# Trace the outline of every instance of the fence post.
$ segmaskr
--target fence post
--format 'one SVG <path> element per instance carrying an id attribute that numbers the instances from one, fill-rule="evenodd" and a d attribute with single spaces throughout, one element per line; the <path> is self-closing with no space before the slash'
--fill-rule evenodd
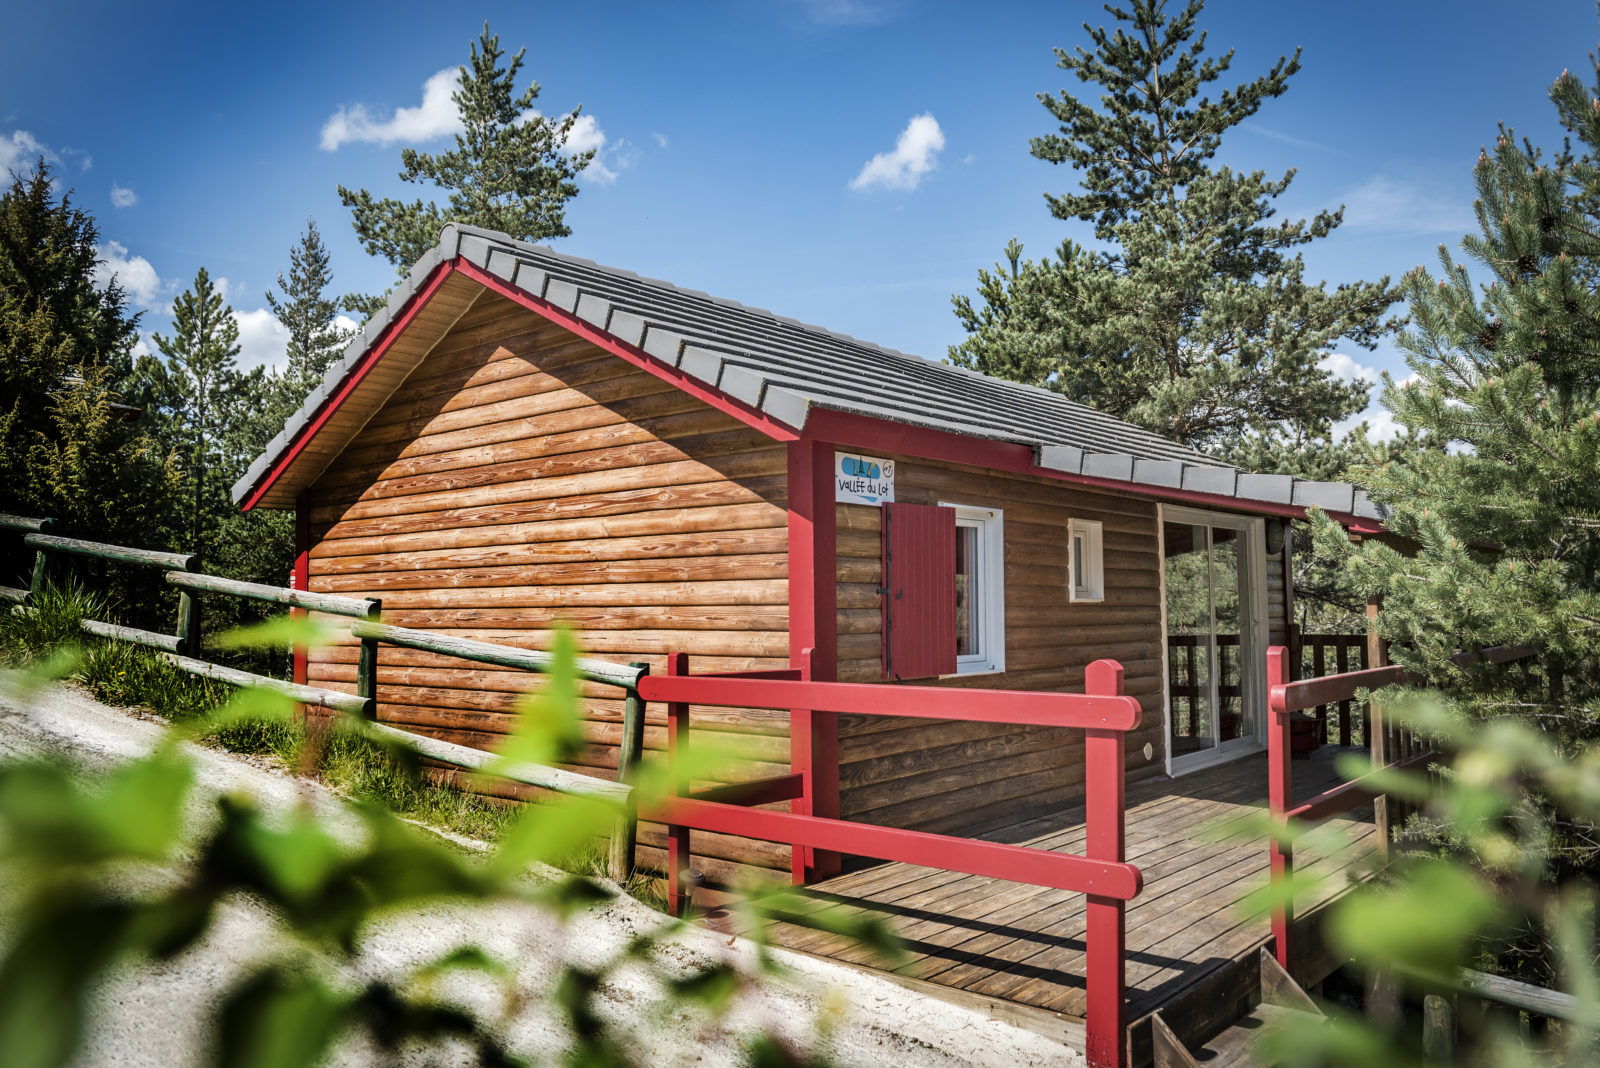
<path id="1" fill-rule="evenodd" d="M 691 846 L 689 827 L 673 824 L 667 824 L 667 902 L 669 915 L 681 916 L 685 910 L 686 898 L 683 885 L 684 874 L 690 865 Z M 679 781 L 679 756 L 685 752 L 688 743 L 689 707 L 687 703 L 667 702 L 667 763 L 673 791 L 680 796 L 687 793 L 687 784 Z M 679 652 L 668 654 L 666 668 L 669 676 L 680 676 L 689 674 L 688 654 Z"/>
<path id="2" fill-rule="evenodd" d="M 1086 1050 L 1088 1063 L 1095 1068 L 1120 1068 L 1127 1063 L 1125 1012 L 1125 901 L 1091 894 L 1087 895 L 1086 980 L 1087 989 Z M 1086 856 L 1098 861 L 1125 862 L 1125 733 L 1121 730 L 1086 730 L 1085 735 L 1085 790 Z M 1096 660 L 1086 668 L 1085 693 L 1095 695 L 1123 695 L 1125 669 L 1115 660 Z"/>
<path id="3" fill-rule="evenodd" d="M 1280 839 L 1286 827 L 1286 813 L 1292 807 L 1291 746 L 1291 727 L 1285 687 L 1289 682 L 1289 652 L 1284 646 L 1269 647 L 1267 658 L 1268 696 L 1267 731 L 1268 735 L 1269 811 L 1275 832 L 1269 841 L 1270 872 L 1274 882 L 1280 883 L 1292 876 L 1293 864 L 1292 844 Z M 1293 975 L 1292 961 L 1293 905 L 1291 900 L 1282 897 L 1273 907 L 1271 924 L 1276 958 L 1285 971 Z"/>
<path id="4" fill-rule="evenodd" d="M 618 782 L 633 783 L 642 756 L 646 706 L 639 694 L 637 683 L 625 693 L 622 729 L 619 745 Z M 610 844 L 608 867 L 611 880 L 624 885 L 633 871 L 637 839 L 637 797 L 630 795 L 617 819 Z M 641 678 L 649 673 L 649 663 L 633 662 L 631 666 L 641 669 Z"/>
<path id="5" fill-rule="evenodd" d="M 379 640 L 375 638 L 362 638 L 360 645 L 357 673 L 357 694 L 367 701 L 362 713 L 367 720 L 377 721 L 377 677 Z M 376 623 L 380 621 L 382 599 L 367 598 L 365 619 Z"/>
<path id="6" fill-rule="evenodd" d="M 197 659 L 201 653 L 201 643 L 202 609 L 197 592 L 184 588 L 180 592 L 175 635 L 179 640 L 178 651 L 180 655 Z M 189 555 L 183 570 L 193 574 L 197 568 L 199 558 L 195 555 Z"/>
<path id="7" fill-rule="evenodd" d="M 35 602 L 42 591 L 48 577 L 48 557 L 45 549 L 37 548 L 27 596 L 23 603 L 28 604 Z M 54 519 L 46 518 L 40 522 L 36 532 L 49 534 L 54 526 Z"/>

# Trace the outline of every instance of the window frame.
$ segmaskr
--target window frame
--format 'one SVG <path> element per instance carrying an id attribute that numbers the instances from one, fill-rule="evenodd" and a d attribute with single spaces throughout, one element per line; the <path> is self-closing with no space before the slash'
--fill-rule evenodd
<path id="1" fill-rule="evenodd" d="M 971 528 L 977 531 L 974 541 L 978 595 L 972 606 L 975 616 L 979 653 L 957 656 L 956 676 L 1005 672 L 1005 550 L 1003 510 L 941 501 L 940 506 L 955 509 L 957 529 Z"/>
<path id="2" fill-rule="evenodd" d="M 1067 550 L 1069 600 L 1073 603 L 1103 603 L 1105 599 L 1105 587 L 1103 537 L 1103 522 L 1094 520 L 1075 518 L 1069 520 Z M 1083 572 L 1085 581 L 1081 586 L 1077 581 L 1079 563 L 1077 547 L 1081 538 L 1086 551 Z"/>

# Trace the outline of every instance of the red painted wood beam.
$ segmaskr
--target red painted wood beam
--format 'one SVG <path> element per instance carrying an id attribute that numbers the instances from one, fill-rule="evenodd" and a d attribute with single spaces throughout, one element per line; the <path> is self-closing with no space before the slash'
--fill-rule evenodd
<path id="1" fill-rule="evenodd" d="M 853 450 L 888 452 L 1027 475 L 1110 490 L 1158 500 L 1192 503 L 1218 509 L 1303 519 L 1307 513 L 1305 507 L 1173 488 L 1147 486 L 1122 480 L 1074 474 L 1037 465 L 1033 446 L 974 437 L 948 431 L 908 425 L 832 409 L 811 409 L 805 428 L 805 435 Z M 1344 512 L 1330 511 L 1329 516 L 1356 533 L 1380 533 L 1385 530 L 1379 521 Z"/>
<path id="2" fill-rule="evenodd" d="M 749 809 L 686 798 L 670 799 L 641 807 L 640 818 L 656 822 L 684 825 L 698 829 L 797 845 L 808 844 L 818 849 L 918 865 L 1123 900 L 1137 896 L 1143 880 L 1138 868 L 1126 863 L 1111 863 L 1065 853 L 761 809 Z"/>
<path id="3" fill-rule="evenodd" d="M 681 916 L 685 913 L 684 877 L 691 864 L 690 828 L 680 824 L 668 823 L 667 830 L 667 902 L 669 915 Z M 674 791 L 686 793 L 686 784 L 678 782 L 677 768 L 678 760 L 689 741 L 689 705 L 680 702 L 668 703 L 667 760 Z M 667 655 L 666 668 L 669 675 L 682 675 L 688 672 L 688 655 L 683 653 L 672 653 Z"/>
<path id="4" fill-rule="evenodd" d="M 788 486 L 787 541 L 789 600 L 789 645 L 791 669 L 799 670 L 807 682 L 832 684 L 837 677 L 837 589 L 836 534 L 832 446 L 801 439 L 787 446 Z M 790 807 L 793 812 L 832 819 L 840 813 L 837 714 L 831 707 L 817 710 L 790 691 L 776 704 L 763 706 L 790 711 L 791 771 L 803 778 L 803 795 Z M 790 872 L 796 885 L 841 871 L 841 857 L 806 846 L 795 848 Z M 760 680 L 727 680 L 736 687 Z M 799 685 L 773 681 L 767 685 Z"/>
<path id="5" fill-rule="evenodd" d="M 1119 731 L 1137 729 L 1143 715 L 1137 698 L 1115 694 L 1012 691 L 903 685 L 799 682 L 689 675 L 680 677 L 648 675 L 640 680 L 640 696 L 650 701 L 680 701 L 714 706 L 782 709 L 801 705 L 840 713 Z"/>
<path id="6" fill-rule="evenodd" d="M 295 514 L 295 555 L 290 584 L 293 589 L 309 592 L 309 550 L 310 546 L 309 497 L 305 491 L 297 496 Z M 297 642 L 293 647 L 292 681 L 305 686 L 308 676 L 308 650 L 303 642 Z M 291 608 L 291 616 L 302 621 L 309 617 L 305 609 Z"/>
<path id="7" fill-rule="evenodd" d="M 1315 823 L 1339 814 L 1384 795 L 1384 791 L 1375 787 L 1371 781 L 1374 772 L 1325 791 L 1286 813 L 1287 820 L 1305 823 Z M 1429 750 L 1386 766 L 1383 771 L 1404 772 L 1419 767 L 1425 767 L 1438 756 L 1434 751 Z"/>
<path id="8" fill-rule="evenodd" d="M 1119 1068 L 1127 1061 L 1125 978 L 1126 943 L 1125 898 L 1091 890 L 1086 903 L 1086 1059 L 1097 1068 Z M 1125 735 L 1122 729 L 1093 728 L 1085 731 L 1085 813 L 1086 855 L 1099 863 L 1125 864 Z M 1124 667 L 1114 660 L 1096 660 L 1086 667 L 1085 690 L 1090 700 L 1124 699 Z"/>
<path id="9" fill-rule="evenodd" d="M 1287 829 L 1287 813 L 1292 803 L 1292 759 L 1290 709 L 1286 698 L 1292 686 L 1305 686 L 1309 683 L 1290 684 L 1289 650 L 1283 646 L 1274 646 L 1268 649 L 1267 664 L 1269 698 L 1267 719 L 1269 812 L 1275 825 L 1275 833 L 1269 841 L 1269 862 L 1271 878 L 1280 883 L 1289 879 L 1293 870 L 1293 846 L 1284 836 Z M 1292 975 L 1293 902 L 1280 897 L 1272 911 L 1271 920 L 1275 956 L 1286 972 Z"/>

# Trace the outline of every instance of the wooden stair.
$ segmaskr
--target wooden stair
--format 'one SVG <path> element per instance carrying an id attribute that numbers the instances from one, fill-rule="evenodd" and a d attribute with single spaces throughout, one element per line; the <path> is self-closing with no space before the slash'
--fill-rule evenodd
<path id="1" fill-rule="evenodd" d="M 1260 952 L 1260 999 L 1251 1011 L 1192 1052 L 1173 1032 L 1157 1012 L 1151 1020 L 1154 1068 L 1225 1068 L 1229 1066 L 1265 1066 L 1269 1063 L 1260 1050 L 1261 1036 L 1273 1027 L 1320 1026 L 1325 1017 L 1315 1002 L 1283 968 L 1265 947 Z"/>

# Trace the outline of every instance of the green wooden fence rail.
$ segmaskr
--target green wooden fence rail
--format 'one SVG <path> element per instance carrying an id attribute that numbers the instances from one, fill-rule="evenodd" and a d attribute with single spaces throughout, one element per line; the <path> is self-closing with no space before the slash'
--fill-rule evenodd
<path id="1" fill-rule="evenodd" d="M 541 673 L 549 671 L 552 654 L 380 623 L 381 599 L 344 597 L 228 579 L 195 571 L 195 557 L 51 535 L 53 520 L 0 514 L 0 531 L 20 532 L 23 544 L 36 553 L 28 589 L 0 586 L 0 599 L 25 612 L 43 588 L 48 571 L 48 554 L 61 553 L 162 569 L 164 582 L 181 594 L 173 635 L 96 620 L 81 621 L 84 632 L 103 639 L 130 642 L 154 649 L 161 659 L 184 672 L 238 686 L 254 686 L 284 695 L 301 704 L 350 714 L 369 737 L 404 746 L 425 757 L 460 768 L 483 769 L 497 758 L 492 753 L 399 729 L 377 721 L 377 673 L 380 645 L 387 644 L 466 660 Z M 355 694 L 264 676 L 202 660 L 200 594 L 232 596 L 352 619 L 348 630 L 361 643 Z M 638 695 L 638 681 L 650 671 L 647 663 L 621 664 L 580 658 L 577 673 L 586 680 L 618 687 L 624 694 L 624 715 L 617 782 L 559 768 L 524 763 L 495 769 L 495 776 L 559 793 L 598 797 L 620 807 L 608 850 L 609 875 L 622 883 L 634 870 L 637 841 L 637 804 L 632 786 L 643 752 L 645 705 Z"/>

